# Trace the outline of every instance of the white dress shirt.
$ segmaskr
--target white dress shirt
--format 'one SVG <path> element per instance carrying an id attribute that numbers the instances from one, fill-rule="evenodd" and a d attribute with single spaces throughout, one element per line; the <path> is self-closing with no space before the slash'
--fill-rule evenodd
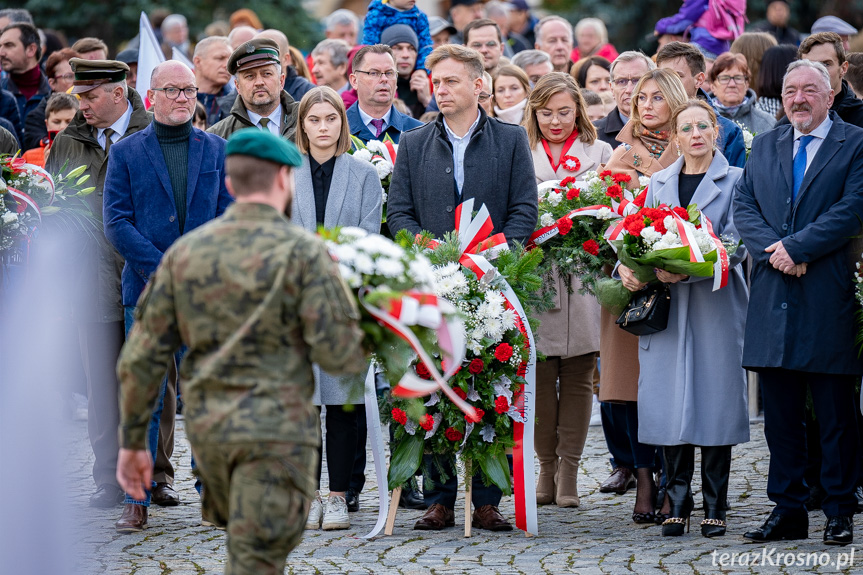
<path id="1" fill-rule="evenodd" d="M 465 152 L 473 133 L 477 126 L 481 115 L 477 107 L 477 117 L 464 136 L 460 137 L 453 133 L 449 127 L 445 118 L 443 122 L 448 138 L 452 145 L 453 149 L 454 175 L 459 195 L 461 196 L 464 179 L 464 162 Z"/>
<path id="2" fill-rule="evenodd" d="M 132 105 L 127 100 L 127 108 L 123 115 L 109 127 L 114 131 L 113 135 L 111 137 L 111 144 L 115 143 L 123 137 L 129 125 L 132 113 Z M 97 128 L 97 141 L 104 150 L 106 146 L 105 130 L 108 128 Z"/>
<path id="3" fill-rule="evenodd" d="M 808 169 L 830 130 L 832 128 L 833 122 L 828 115 L 822 123 L 808 134 L 815 137 L 809 143 L 806 148 L 806 169 Z M 792 158 L 796 157 L 799 149 L 801 136 L 807 135 L 794 128 L 794 142 Z"/>
<path id="4" fill-rule="evenodd" d="M 282 107 L 280 103 L 275 110 L 270 114 L 266 116 L 270 121 L 267 127 L 271 133 L 277 136 L 281 136 L 280 132 L 282 113 Z M 263 117 L 247 109 L 247 113 L 252 124 L 256 126 L 259 126 L 260 121 Z"/>
<path id="5" fill-rule="evenodd" d="M 376 128 L 371 122 L 375 119 L 382 119 L 384 122 L 381 133 L 383 133 L 389 127 L 392 110 L 392 105 L 387 111 L 382 118 L 375 118 L 365 113 L 359 104 L 357 107 L 363 123 L 372 134 L 376 134 Z"/>

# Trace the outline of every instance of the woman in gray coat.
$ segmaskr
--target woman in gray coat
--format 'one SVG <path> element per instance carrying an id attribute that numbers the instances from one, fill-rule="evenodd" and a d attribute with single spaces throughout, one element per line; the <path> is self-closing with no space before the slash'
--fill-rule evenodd
<path id="1" fill-rule="evenodd" d="M 291 212 L 291 220 L 314 234 L 320 225 L 329 228 L 340 226 L 358 226 L 372 233 L 379 233 L 382 213 L 382 189 L 377 171 L 370 163 L 361 161 L 346 153 L 350 148 L 349 126 L 342 100 L 335 91 L 327 87 L 316 87 L 306 93 L 300 103 L 296 139 L 299 150 L 304 153 L 303 165 L 296 170 L 296 190 Z M 330 494 L 325 507 L 318 493 L 312 503 L 306 529 L 347 529 L 350 525 L 345 497 L 349 484 L 357 442 L 357 413 L 363 408 L 362 381 L 329 375 L 314 365 L 315 389 L 313 400 L 317 406 L 326 405 L 326 449 Z M 321 466 L 319 458 L 318 481 L 321 475 Z"/>
<path id="2" fill-rule="evenodd" d="M 663 535 L 681 535 L 694 505 L 690 484 L 694 471 L 694 446 L 701 446 L 704 519 L 701 524 L 702 535 L 709 537 L 723 535 L 726 529 L 725 518 L 732 445 L 749 441 L 749 429 L 745 373 L 741 366 L 742 351 L 748 292 L 740 264 L 746 256 L 742 245 L 729 258 L 728 282 L 724 288 L 713 292 L 713 279 L 689 277 L 657 269 L 658 280 L 671 284 L 671 309 L 666 330 L 639 338 L 638 438 L 640 442 L 662 446 L 667 476 L 667 492 L 670 502 L 670 516 L 663 524 Z M 716 235 L 740 239 L 733 223 L 731 207 L 734 185 L 743 173 L 741 169 L 730 166 L 720 152 L 713 150 L 717 135 L 716 115 L 708 104 L 690 99 L 672 115 L 672 137 L 682 155 L 673 165 L 651 176 L 646 205 L 686 206 L 695 203 L 711 221 Z M 624 286 L 634 292 L 643 287 L 628 268 L 620 266 L 619 270 Z"/>

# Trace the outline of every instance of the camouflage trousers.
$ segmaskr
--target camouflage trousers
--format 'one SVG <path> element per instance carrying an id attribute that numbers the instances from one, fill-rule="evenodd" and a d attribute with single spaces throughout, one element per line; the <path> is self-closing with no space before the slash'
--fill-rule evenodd
<path id="1" fill-rule="evenodd" d="M 227 552 L 226 575 L 245 575 L 284 574 L 288 553 L 297 546 L 301 540 L 316 482 L 313 478 L 317 467 L 318 454 L 316 447 L 277 442 L 252 442 L 216 444 L 192 441 L 193 454 L 197 464 L 197 473 L 203 483 L 202 518 L 218 526 L 227 528 Z"/>

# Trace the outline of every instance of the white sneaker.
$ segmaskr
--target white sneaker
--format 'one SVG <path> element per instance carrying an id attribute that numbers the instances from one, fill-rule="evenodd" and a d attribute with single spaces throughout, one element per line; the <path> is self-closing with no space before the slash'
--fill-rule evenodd
<path id="1" fill-rule="evenodd" d="M 330 495 L 328 499 L 324 513 L 322 525 L 322 530 L 334 530 L 347 529 L 350 527 L 350 523 L 346 501 L 343 496 L 336 496 Z"/>
<path id="2" fill-rule="evenodd" d="M 593 395 L 593 401 L 592 406 L 591 417 L 589 425 L 592 426 L 598 426 L 602 424 L 601 417 L 601 406 L 596 395 Z"/>
<path id="3" fill-rule="evenodd" d="M 308 518 L 305 527 L 306 530 L 315 530 L 320 529 L 323 511 L 323 503 L 320 496 L 320 492 L 316 491 L 315 497 L 311 504 Z"/>

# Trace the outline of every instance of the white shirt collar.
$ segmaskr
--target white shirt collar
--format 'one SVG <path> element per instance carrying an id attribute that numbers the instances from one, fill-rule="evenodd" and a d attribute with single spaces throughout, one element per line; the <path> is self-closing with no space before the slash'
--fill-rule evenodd
<path id="1" fill-rule="evenodd" d="M 375 118 L 366 113 L 358 103 L 358 108 L 363 124 L 370 128 L 372 127 L 371 121 Z M 390 121 L 392 110 L 392 105 L 390 107 L 381 119 L 384 121 L 384 129 L 390 125 Z"/>
<path id="2" fill-rule="evenodd" d="M 282 110 L 281 104 L 279 104 L 275 110 L 266 117 L 271 121 L 267 128 L 278 137 L 281 124 Z M 263 116 L 261 116 L 247 109 L 247 113 L 252 124 L 256 126 L 258 125 Z"/>
<path id="3" fill-rule="evenodd" d="M 464 136 L 460 137 L 455 134 L 449 127 L 446 119 L 444 116 L 443 122 L 444 126 L 449 138 L 452 140 L 458 140 L 467 139 L 469 140 L 473 132 L 476 128 L 481 117 L 481 115 L 477 107 L 477 117 L 469 129 Z"/>
<path id="4" fill-rule="evenodd" d="M 828 114 L 824 121 L 817 127 L 808 134 L 822 140 L 825 139 L 832 127 L 833 123 Z M 794 128 L 794 141 L 798 140 L 801 136 L 807 135 Z"/>
<path id="5" fill-rule="evenodd" d="M 130 122 L 133 109 L 131 103 L 127 101 L 127 108 L 123 115 L 110 126 L 109 126 L 114 132 L 114 137 L 112 137 L 112 143 L 114 143 L 125 135 Z M 104 149 L 104 139 L 103 134 L 107 128 L 99 128 L 97 131 L 97 140 Z"/>

